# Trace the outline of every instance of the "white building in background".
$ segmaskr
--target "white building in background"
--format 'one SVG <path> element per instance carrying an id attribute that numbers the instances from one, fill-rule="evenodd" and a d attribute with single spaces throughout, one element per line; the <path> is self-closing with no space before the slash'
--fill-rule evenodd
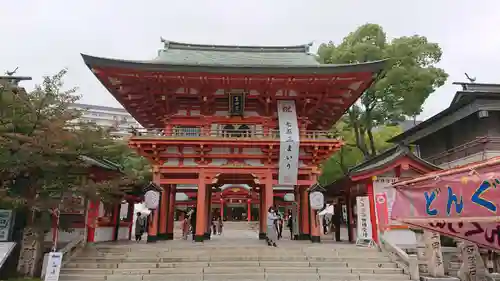
<path id="1" fill-rule="evenodd" d="M 141 128 L 141 126 L 125 109 L 112 107 L 95 105 L 85 104 L 74 104 L 73 108 L 77 109 L 82 111 L 81 121 L 86 121 L 94 123 L 102 127 L 107 128 L 112 127 L 116 128 L 112 131 L 112 135 L 119 137 L 129 136 L 131 127 L 137 128 Z"/>

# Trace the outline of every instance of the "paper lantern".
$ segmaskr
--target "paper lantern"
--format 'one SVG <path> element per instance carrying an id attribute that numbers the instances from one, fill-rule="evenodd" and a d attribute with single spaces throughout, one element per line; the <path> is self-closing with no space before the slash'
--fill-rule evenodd
<path id="1" fill-rule="evenodd" d="M 310 196 L 310 202 L 311 208 L 315 210 L 319 210 L 323 208 L 324 206 L 324 197 L 322 193 L 320 192 L 311 192 L 309 198 Z"/>
<path id="2" fill-rule="evenodd" d="M 145 198 L 145 202 L 144 202 L 147 209 L 154 210 L 158 208 L 160 196 L 159 192 L 152 190 L 150 190 L 146 192 L 144 198 Z"/>

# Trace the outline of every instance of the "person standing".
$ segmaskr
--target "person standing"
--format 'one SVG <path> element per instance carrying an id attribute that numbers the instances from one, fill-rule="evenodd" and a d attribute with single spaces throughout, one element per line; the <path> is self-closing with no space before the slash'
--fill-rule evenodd
<path id="1" fill-rule="evenodd" d="M 142 214 L 141 212 L 137 212 L 136 214 L 137 216 L 135 224 L 135 240 L 138 242 L 142 240 L 142 237 L 146 229 L 146 219 Z"/>
<path id="2" fill-rule="evenodd" d="M 279 213 L 277 213 L 278 219 L 277 218 L 276 223 L 277 238 L 279 241 L 282 237 L 283 223 L 283 216 Z"/>
<path id="3" fill-rule="evenodd" d="M 181 227 L 182 231 L 182 234 L 183 240 L 187 240 L 187 238 L 189 231 L 190 226 L 189 223 L 189 217 L 186 215 L 185 215 L 182 221 Z"/>
<path id="4" fill-rule="evenodd" d="M 218 221 L 216 217 L 214 216 L 213 215 L 211 222 L 212 231 L 212 235 L 216 235 L 217 234 L 217 230 L 218 226 L 217 228 Z"/>
<path id="5" fill-rule="evenodd" d="M 192 237 L 193 241 L 195 240 L 196 232 L 196 209 L 191 210 L 190 221 L 192 232 Z"/>
<path id="6" fill-rule="evenodd" d="M 276 215 L 275 210 L 273 207 L 269 207 L 267 217 L 267 240 L 268 246 L 272 246 L 277 247 L 277 233 L 275 225 L 276 221 L 279 217 Z"/>
<path id="7" fill-rule="evenodd" d="M 223 230 L 223 222 L 222 217 L 218 217 L 217 225 L 217 229 L 218 235 L 221 235 Z"/>
<path id="8" fill-rule="evenodd" d="M 287 220 L 287 227 L 289 228 L 290 234 L 290 240 L 294 240 L 293 227 L 293 221 L 292 212 L 290 209 L 289 212 Z"/>

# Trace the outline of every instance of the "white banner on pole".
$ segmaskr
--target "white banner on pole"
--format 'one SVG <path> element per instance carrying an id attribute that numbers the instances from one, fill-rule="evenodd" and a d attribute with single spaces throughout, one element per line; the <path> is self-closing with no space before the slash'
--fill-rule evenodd
<path id="1" fill-rule="evenodd" d="M 296 112 L 295 101 L 291 100 L 278 100 L 278 116 L 280 135 L 280 149 L 279 172 L 278 183 L 284 185 L 297 185 L 299 157 L 300 138 Z"/>
<path id="2" fill-rule="evenodd" d="M 367 246 L 365 245 L 371 246 L 373 245 L 372 224 L 370 217 L 370 205 L 368 196 L 360 196 L 356 198 L 357 220 L 357 239 L 356 244 L 362 246 Z"/>

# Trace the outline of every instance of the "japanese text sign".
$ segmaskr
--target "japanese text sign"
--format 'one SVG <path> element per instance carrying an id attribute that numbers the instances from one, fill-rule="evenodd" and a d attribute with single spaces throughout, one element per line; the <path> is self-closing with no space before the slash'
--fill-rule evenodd
<path id="1" fill-rule="evenodd" d="M 288 185 L 296 185 L 297 183 L 299 162 L 299 150 L 300 146 L 299 141 L 299 132 L 296 112 L 295 103 L 293 100 L 278 100 L 278 113 L 280 136 L 280 151 L 279 172 L 279 176 L 278 178 L 279 184 Z"/>
<path id="2" fill-rule="evenodd" d="M 491 248 L 500 249 L 500 224 L 495 222 L 498 218 L 498 205 L 500 201 L 500 173 L 496 173 L 499 168 L 490 166 L 485 168 L 432 178 L 426 181 L 419 182 L 411 186 L 401 186 L 396 189 L 396 198 L 392 211 L 392 218 L 408 224 L 424 228 Z"/>

